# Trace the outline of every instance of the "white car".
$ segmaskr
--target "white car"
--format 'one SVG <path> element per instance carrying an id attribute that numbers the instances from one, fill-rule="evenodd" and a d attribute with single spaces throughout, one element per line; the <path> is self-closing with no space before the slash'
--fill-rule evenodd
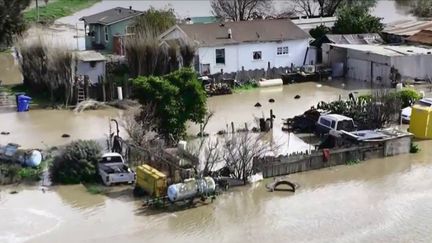
<path id="1" fill-rule="evenodd" d="M 401 119 L 403 123 L 409 123 L 412 111 L 412 107 L 407 107 L 403 109 L 402 108 L 401 115 Z M 420 100 L 415 104 L 417 104 L 422 106 L 431 107 L 432 105 L 432 98 L 425 98 Z"/>

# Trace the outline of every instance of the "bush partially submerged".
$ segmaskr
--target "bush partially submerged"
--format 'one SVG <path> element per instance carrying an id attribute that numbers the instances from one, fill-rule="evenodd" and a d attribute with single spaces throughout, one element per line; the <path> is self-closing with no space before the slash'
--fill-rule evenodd
<path id="1" fill-rule="evenodd" d="M 97 178 L 97 163 L 101 153 L 101 147 L 95 141 L 91 140 L 86 141 L 78 140 L 66 146 L 60 155 L 55 158 L 53 163 L 50 167 L 50 173 L 51 179 L 54 183 L 71 184 L 77 184 L 83 182 L 95 182 Z"/>

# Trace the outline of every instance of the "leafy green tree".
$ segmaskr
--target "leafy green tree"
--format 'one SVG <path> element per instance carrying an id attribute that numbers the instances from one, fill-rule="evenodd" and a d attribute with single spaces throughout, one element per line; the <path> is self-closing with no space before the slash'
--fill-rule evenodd
<path id="1" fill-rule="evenodd" d="M 411 9 L 410 12 L 414 15 L 418 17 L 431 17 L 432 15 L 432 1 L 430 0 L 412 0 L 414 1 L 410 1 L 410 5 Z"/>
<path id="2" fill-rule="evenodd" d="M 23 20 L 23 16 L 22 11 L 28 7 L 30 3 L 30 0 L 0 0 L 0 49 L 10 46 L 12 44 L 14 36 L 20 33 L 25 30 L 25 21 Z"/>
<path id="3" fill-rule="evenodd" d="M 142 105 L 155 105 L 155 117 L 158 122 L 155 126 L 158 133 L 168 141 L 171 137 L 177 140 L 186 134 L 186 122 L 190 121 L 198 123 L 202 122 L 206 113 L 206 96 L 203 88 L 192 69 L 184 68 L 170 74 L 160 77 L 151 76 L 147 77 L 140 76 L 133 81 L 134 89 L 134 95 Z"/>
<path id="4" fill-rule="evenodd" d="M 95 141 L 91 140 L 86 141 L 82 140 L 78 140 L 68 145 L 60 155 L 55 158 L 49 169 L 51 180 L 56 183 L 69 184 L 77 184 L 83 182 L 94 182 L 97 177 L 97 163 L 101 154 L 101 147 Z"/>
<path id="5" fill-rule="evenodd" d="M 333 33 L 338 34 L 349 34 L 372 33 L 377 33 L 382 31 L 384 27 L 383 23 L 380 21 L 383 19 L 371 15 L 366 7 L 360 6 L 354 5 L 356 6 L 346 6 L 340 9 L 337 14 L 337 20 L 333 28 Z"/>

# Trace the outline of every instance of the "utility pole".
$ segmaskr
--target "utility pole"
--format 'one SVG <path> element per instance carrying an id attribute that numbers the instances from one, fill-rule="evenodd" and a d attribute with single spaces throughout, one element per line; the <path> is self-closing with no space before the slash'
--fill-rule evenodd
<path id="1" fill-rule="evenodd" d="M 37 16 L 37 21 L 38 23 L 40 18 L 38 17 L 40 16 L 39 11 L 39 5 L 38 0 L 36 0 L 36 4 Z"/>

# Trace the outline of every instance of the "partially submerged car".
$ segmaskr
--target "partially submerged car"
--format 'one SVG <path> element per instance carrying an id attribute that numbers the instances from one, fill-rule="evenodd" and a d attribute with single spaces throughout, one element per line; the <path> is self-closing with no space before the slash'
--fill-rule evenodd
<path id="1" fill-rule="evenodd" d="M 325 115 L 321 115 L 316 124 L 316 133 L 319 135 L 327 134 L 328 133 L 339 131 L 344 131 L 351 132 L 356 130 L 356 127 L 352 118 L 347 117 L 342 115 L 334 114 L 327 114 Z"/>
<path id="2" fill-rule="evenodd" d="M 402 108 L 401 115 L 401 121 L 404 123 L 409 123 L 410 121 L 412 111 L 412 107 L 407 107 L 403 109 Z M 424 98 L 415 103 L 416 104 L 427 107 L 432 107 L 432 98 Z"/>

